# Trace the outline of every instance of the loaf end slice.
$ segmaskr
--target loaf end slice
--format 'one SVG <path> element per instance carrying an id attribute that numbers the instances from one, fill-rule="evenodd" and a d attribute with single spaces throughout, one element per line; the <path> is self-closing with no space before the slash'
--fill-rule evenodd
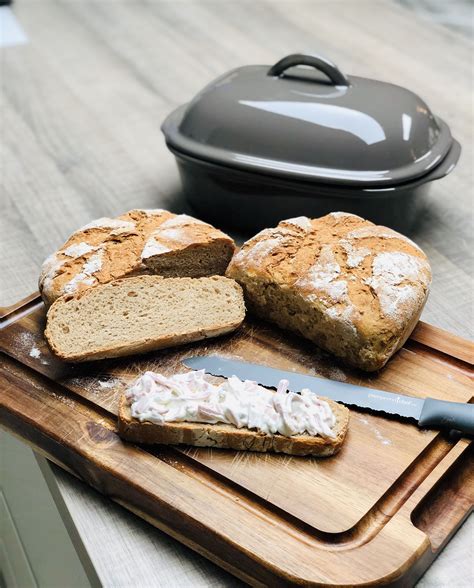
<path id="1" fill-rule="evenodd" d="M 122 438 L 132 442 L 147 444 L 186 445 L 261 452 L 275 452 L 298 456 L 306 456 L 310 455 L 324 457 L 334 455 L 340 450 L 347 433 L 349 422 L 349 410 L 344 406 L 326 398 L 320 398 L 329 404 L 336 418 L 335 438 L 330 439 L 318 436 L 302 435 L 287 437 L 280 434 L 274 435 L 251 430 L 246 428 L 238 428 L 229 424 L 209 424 L 186 422 L 167 423 L 163 425 L 145 421 L 141 422 L 131 416 L 130 406 L 126 397 L 122 395 L 119 408 L 118 423 L 118 432 Z"/>
<path id="2" fill-rule="evenodd" d="M 201 278 L 165 278 L 145 275 L 116 280 L 81 292 L 75 295 L 61 297 L 55 301 L 48 311 L 45 337 L 53 353 L 64 361 L 79 362 L 142 353 L 195 341 L 228 333 L 239 327 L 245 316 L 242 288 L 233 280 L 220 276 Z"/>

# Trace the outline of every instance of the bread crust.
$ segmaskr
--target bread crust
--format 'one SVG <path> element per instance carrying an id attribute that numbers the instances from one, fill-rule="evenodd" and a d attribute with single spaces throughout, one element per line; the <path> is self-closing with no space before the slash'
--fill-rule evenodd
<path id="1" fill-rule="evenodd" d="M 404 236 L 388 228 L 375 225 L 355 215 L 343 213 L 333 213 L 318 219 L 300 217 L 280 222 L 276 228 L 264 230 L 245 243 L 229 264 L 226 275 L 235 279 L 242 285 L 249 310 L 283 328 L 295 331 L 353 366 L 368 371 L 379 370 L 403 344 L 415 326 L 427 299 L 431 277 L 431 270 L 426 256 L 417 245 Z"/>
<path id="2" fill-rule="evenodd" d="M 273 452 L 299 456 L 312 456 L 327 457 L 335 454 L 341 449 L 347 433 L 349 424 L 349 410 L 344 406 L 325 398 L 320 398 L 329 404 L 336 417 L 336 435 L 335 439 L 324 438 L 319 436 L 301 435 L 289 437 L 278 434 L 273 435 L 238 427 L 228 424 L 209 424 L 186 422 L 168 423 L 161 425 L 145 421 L 141 422 L 131 416 L 130 407 L 124 393 L 120 400 L 118 419 L 118 433 L 122 438 L 132 442 L 147 444 L 186 445 L 261 452 Z"/>
<path id="3" fill-rule="evenodd" d="M 181 277 L 185 276 L 194 277 L 223 274 L 235 249 L 235 244 L 229 236 L 208 224 L 187 215 L 177 215 L 162 209 L 147 210 L 135 209 L 117 217 L 98 219 L 74 232 L 62 247 L 43 263 L 39 280 L 39 290 L 47 307 L 61 296 L 83 291 L 93 286 L 124 277 L 148 274 Z M 170 272 L 170 266 L 176 268 L 175 272 Z M 185 263 L 179 264 L 180 258 L 184 258 Z"/>
<path id="4" fill-rule="evenodd" d="M 207 278 L 162 278 L 158 276 L 138 276 L 129 278 L 125 278 L 79 292 L 78 294 L 61 297 L 55 301 L 48 311 L 45 333 L 45 338 L 53 354 L 64 361 L 73 362 L 80 362 L 139 354 L 184 344 L 222 335 L 236 330 L 242 323 L 245 317 L 245 307 L 242 290 L 239 284 L 235 281 L 222 276 L 214 276 Z M 63 309 L 68 305 L 84 302 L 89 298 L 94 297 L 106 288 L 110 290 L 113 298 L 112 288 L 124 286 L 127 290 L 137 285 L 153 284 L 162 281 L 166 283 L 176 282 L 190 284 L 197 281 L 204 280 L 211 284 L 225 283 L 226 288 L 232 288 L 235 293 L 234 303 L 238 304 L 238 310 L 235 320 L 224 323 L 218 322 L 214 325 L 188 333 L 177 333 L 166 336 L 159 336 L 152 338 L 142 338 L 132 342 L 128 341 L 120 345 L 116 344 L 112 346 L 95 349 L 90 348 L 85 352 L 75 353 L 69 348 L 64 348 L 59 344 L 56 331 L 58 322 Z"/>

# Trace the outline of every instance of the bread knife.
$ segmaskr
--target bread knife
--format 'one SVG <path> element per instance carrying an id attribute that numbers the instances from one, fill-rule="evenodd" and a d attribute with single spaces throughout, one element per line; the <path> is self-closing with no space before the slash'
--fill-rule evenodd
<path id="1" fill-rule="evenodd" d="M 298 392 L 307 387 L 315 393 L 346 405 L 415 420 L 420 427 L 433 428 L 446 428 L 474 436 L 474 404 L 446 401 L 429 398 L 419 398 L 322 378 L 273 368 L 257 364 L 224 358 L 214 355 L 189 357 L 183 360 L 184 365 L 195 370 L 203 369 L 210 375 L 225 377 L 236 376 L 243 380 L 252 380 L 265 387 L 276 388 L 280 380 L 285 379 L 289 381 L 289 391 Z"/>

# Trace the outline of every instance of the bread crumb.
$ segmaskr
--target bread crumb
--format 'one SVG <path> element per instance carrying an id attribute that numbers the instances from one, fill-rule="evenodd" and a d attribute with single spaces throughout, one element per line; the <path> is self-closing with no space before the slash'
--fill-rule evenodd
<path id="1" fill-rule="evenodd" d="M 333 367 L 335 368 L 330 368 L 328 371 L 329 378 L 332 380 L 337 380 L 342 382 L 347 381 L 347 377 L 343 371 L 337 367 Z"/>

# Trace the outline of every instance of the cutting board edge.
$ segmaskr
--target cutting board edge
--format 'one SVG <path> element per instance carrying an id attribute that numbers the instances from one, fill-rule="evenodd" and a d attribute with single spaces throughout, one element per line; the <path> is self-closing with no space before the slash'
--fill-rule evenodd
<path id="1" fill-rule="evenodd" d="M 339 579 L 336 583 L 326 582 L 321 584 L 320 579 L 312 582 L 307 576 L 303 578 L 291 577 L 282 570 L 275 569 L 275 566 L 266 568 L 261 562 L 250 561 L 255 568 L 255 573 L 251 576 L 229 563 L 229 558 L 222 558 L 200 545 L 198 549 L 190 543 L 189 538 L 168 528 L 158 516 L 145 513 L 140 514 L 150 522 L 223 567 L 235 575 L 255 585 L 260 585 L 261 581 L 265 582 L 272 581 L 273 585 L 296 584 L 302 582 L 306 585 L 342 585 Z M 408 519 L 396 514 L 385 527 L 383 531 L 386 535 L 389 526 L 402 524 L 406 538 L 411 533 L 415 536 L 418 543 L 416 550 L 411 553 L 409 558 L 401 562 L 398 568 L 391 570 L 389 574 L 384 576 L 384 585 L 405 585 L 411 569 L 419 569 L 415 565 L 422 558 L 427 567 L 438 553 L 432 553 L 430 557 L 426 557 L 426 552 L 429 548 L 429 542 L 425 533 L 418 531 Z M 72 469 L 65 463 L 52 454 L 40 444 L 32 443 L 25 433 L 25 426 L 35 430 L 34 422 L 22 422 L 20 436 L 25 440 L 54 460 L 59 466 L 73 473 L 100 491 L 104 492 L 94 475 L 91 480 Z M 128 502 L 126 497 L 119 497 L 118 502 L 129 509 L 135 512 L 140 509 Z M 372 543 L 372 547 L 376 544 L 372 541 L 361 546 L 365 551 Z M 356 584 L 352 581 L 346 585 L 367 585 L 366 580 L 361 584 Z M 86 473 L 89 465 L 87 461 L 82 466 Z M 231 561 L 235 560 L 237 553 L 232 552 Z M 112 495 L 111 498 L 117 501 L 117 496 Z M 267 576 L 270 571 L 272 576 Z M 377 580 L 383 580 L 380 576 Z M 202 529 L 202 522 L 199 522 Z M 103 493 L 110 496 L 107 492 Z M 5 419 L 2 420 L 5 425 Z"/>

